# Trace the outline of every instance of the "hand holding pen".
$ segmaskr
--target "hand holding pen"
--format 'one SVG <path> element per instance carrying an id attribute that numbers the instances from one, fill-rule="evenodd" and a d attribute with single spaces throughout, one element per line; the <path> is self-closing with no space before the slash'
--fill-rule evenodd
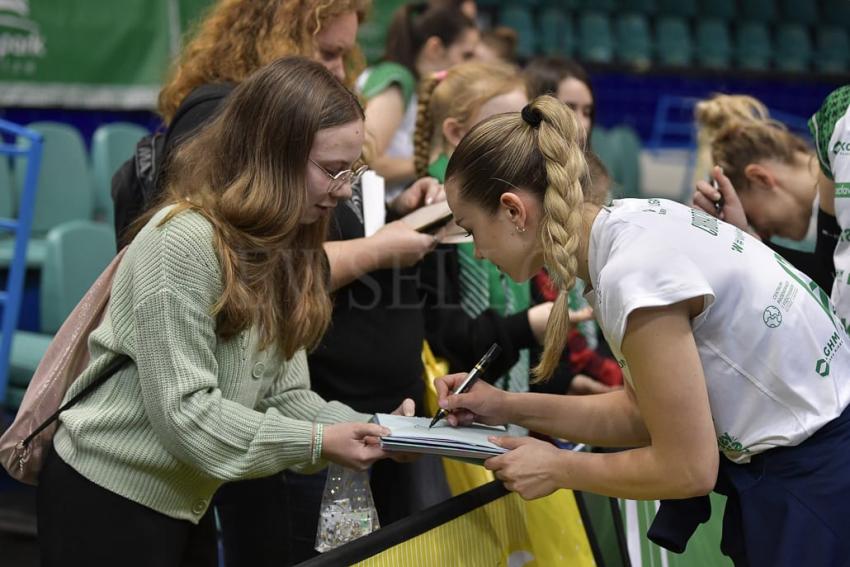
<path id="1" fill-rule="evenodd" d="M 500 425 L 508 422 L 502 414 L 502 399 L 505 392 L 478 379 L 502 350 L 495 343 L 469 373 L 459 373 L 438 378 L 435 383 L 438 395 L 438 401 L 441 408 L 437 413 L 431 423 L 432 426 L 445 416 L 451 426 L 468 424 L 473 421 L 494 425 Z"/>

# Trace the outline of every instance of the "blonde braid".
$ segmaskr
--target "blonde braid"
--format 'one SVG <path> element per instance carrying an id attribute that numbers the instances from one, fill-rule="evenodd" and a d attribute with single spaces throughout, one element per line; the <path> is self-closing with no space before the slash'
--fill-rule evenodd
<path id="1" fill-rule="evenodd" d="M 544 215 L 541 227 L 545 263 L 559 289 L 559 293 L 548 321 L 541 361 L 533 371 L 536 381 L 548 379 L 558 364 L 567 339 L 570 324 L 569 315 L 568 292 L 574 286 L 578 267 L 577 253 L 580 242 L 583 196 L 581 180 L 587 177 L 587 165 L 584 155 L 584 137 L 582 129 L 572 111 L 552 97 L 540 97 L 531 103 L 531 110 L 539 113 L 542 117 L 537 138 L 538 147 L 545 160 L 545 169 L 548 182 L 543 201 Z"/>
<path id="2" fill-rule="evenodd" d="M 432 117 L 430 109 L 430 102 L 435 89 L 440 82 L 440 78 L 432 76 L 422 81 L 418 95 L 418 100 L 416 124 L 414 134 L 414 162 L 416 174 L 418 178 L 427 176 L 430 163 L 431 150 L 434 125 L 432 123 Z"/>

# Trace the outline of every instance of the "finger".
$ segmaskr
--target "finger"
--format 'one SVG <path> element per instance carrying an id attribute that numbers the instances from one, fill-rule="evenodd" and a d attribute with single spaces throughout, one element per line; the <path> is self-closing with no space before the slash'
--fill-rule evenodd
<path id="1" fill-rule="evenodd" d="M 386 427 L 377 424 L 369 423 L 360 423 L 355 426 L 353 431 L 356 439 L 363 439 L 368 436 L 379 437 L 391 435 L 391 431 Z"/>
<path id="2" fill-rule="evenodd" d="M 381 441 L 380 437 L 371 436 L 367 436 L 363 438 L 363 442 L 367 445 L 371 446 L 380 445 Z"/>
<path id="3" fill-rule="evenodd" d="M 704 181 L 698 181 L 696 184 L 696 189 L 695 194 L 699 193 L 704 196 L 709 200 L 713 202 L 719 200 L 721 196 L 720 191 L 708 183 Z"/>
<path id="4" fill-rule="evenodd" d="M 505 449 L 512 450 L 534 441 L 532 438 L 528 437 L 502 436 L 490 437 L 489 440 L 495 444 Z"/>
<path id="5" fill-rule="evenodd" d="M 435 202 L 438 196 L 442 190 L 442 186 L 434 179 L 432 179 L 432 182 L 428 184 L 426 191 L 425 198 L 425 204 L 429 205 Z"/>
<path id="6" fill-rule="evenodd" d="M 494 472 L 494 474 L 498 479 L 499 475 L 499 471 L 503 468 L 504 464 L 503 462 L 504 458 L 501 456 L 494 456 L 496 457 L 491 457 L 485 460 L 483 464 L 486 469 Z"/>
<path id="7" fill-rule="evenodd" d="M 409 417 L 414 416 L 415 412 L 415 404 L 414 400 L 410 398 L 406 398 L 402 403 L 402 415 Z"/>
<path id="8" fill-rule="evenodd" d="M 712 169 L 712 174 L 718 183 L 718 189 L 725 201 L 737 201 L 738 197 L 737 193 L 730 180 L 723 172 L 723 168 L 716 166 Z"/>
<path id="9" fill-rule="evenodd" d="M 710 201 L 706 196 L 700 193 L 695 193 L 693 203 L 695 208 L 697 208 L 710 215 L 716 216 L 717 212 L 714 205 L 714 201 Z"/>

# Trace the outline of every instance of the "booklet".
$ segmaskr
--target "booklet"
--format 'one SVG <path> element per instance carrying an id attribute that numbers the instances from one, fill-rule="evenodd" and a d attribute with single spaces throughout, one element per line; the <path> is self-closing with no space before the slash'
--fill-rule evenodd
<path id="1" fill-rule="evenodd" d="M 432 454 L 479 461 L 504 453 L 506 450 L 490 442 L 487 437 L 517 434 L 504 426 L 491 426 L 475 423 L 467 426 L 453 427 L 446 420 L 442 420 L 429 429 L 431 418 L 417 417 L 409 417 L 385 414 L 376 414 L 373 421 L 391 429 L 391 435 L 380 438 L 382 447 L 389 451 L 397 451 Z"/>

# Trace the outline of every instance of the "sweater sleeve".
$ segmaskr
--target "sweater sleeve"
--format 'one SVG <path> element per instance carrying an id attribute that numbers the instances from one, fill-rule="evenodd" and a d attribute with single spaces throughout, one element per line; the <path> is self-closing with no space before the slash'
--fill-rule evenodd
<path id="1" fill-rule="evenodd" d="M 262 412 L 269 408 L 274 408 L 283 415 L 290 418 L 326 424 L 346 422 L 367 422 L 373 416 L 355 411 L 348 406 L 336 401 L 328 402 L 310 389 L 309 376 L 309 369 L 305 350 L 297 352 L 289 362 L 286 371 L 281 378 L 277 379 L 267 397 L 260 401 L 257 409 Z"/>
<path id="2" fill-rule="evenodd" d="M 137 337 L 135 349 L 143 405 L 153 430 L 164 447 L 176 458 L 224 481 L 269 475 L 310 459 L 312 423 L 285 416 L 274 407 L 261 413 L 223 397 L 218 381 L 220 361 L 216 359 L 217 334 L 211 308 L 220 291 L 220 270 L 211 243 L 211 227 L 203 221 L 192 224 L 181 222 L 181 214 L 147 238 L 134 267 L 136 301 L 133 310 L 133 322 Z"/>

